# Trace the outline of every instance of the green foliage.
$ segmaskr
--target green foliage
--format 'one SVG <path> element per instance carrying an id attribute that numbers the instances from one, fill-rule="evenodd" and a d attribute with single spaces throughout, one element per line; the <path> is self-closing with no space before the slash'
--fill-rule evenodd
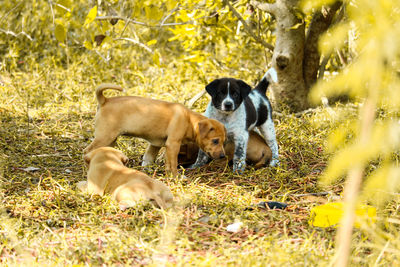
<path id="1" fill-rule="evenodd" d="M 397 163 L 397 157 L 392 154 L 398 152 L 400 145 L 400 126 L 398 122 L 400 103 L 400 83 L 398 71 L 400 49 L 398 45 L 400 33 L 399 23 L 400 19 L 399 5 L 398 1 L 366 1 L 360 0 L 346 6 L 349 17 L 347 21 L 338 25 L 326 34 L 320 43 L 322 52 L 328 54 L 333 50 L 341 47 L 348 41 L 350 32 L 356 32 L 356 38 L 354 42 L 354 49 L 357 55 L 352 63 L 332 79 L 319 83 L 314 89 L 311 96 L 314 101 L 318 100 L 322 95 L 330 96 L 342 93 L 347 93 L 362 100 L 367 99 L 372 103 L 371 112 L 375 113 L 373 109 L 379 108 L 380 112 L 369 129 L 362 129 L 362 123 L 357 123 L 358 117 L 351 123 L 352 134 L 351 141 L 346 140 L 347 145 L 337 151 L 331 160 L 323 177 L 323 181 L 331 182 L 341 177 L 353 166 L 359 165 L 367 167 L 377 160 L 384 160 L 385 164 L 378 164 L 367 180 L 364 192 L 364 198 L 370 195 L 370 199 L 381 203 L 383 199 L 387 200 L 390 193 L 398 190 L 400 185 L 400 169 Z M 332 147 L 336 147 L 341 141 L 349 128 L 333 132 L 330 138 Z M 360 140 L 363 133 L 368 135 L 368 140 Z M 307 2 L 306 6 L 310 8 L 311 2 Z M 312 2 L 312 4 L 318 5 L 320 3 Z"/>
<path id="2" fill-rule="evenodd" d="M 135 61 L 157 66 L 167 65 L 176 60 L 187 63 L 194 68 L 200 68 L 211 63 L 216 68 L 241 68 L 238 58 L 249 60 L 259 59 L 254 65 L 266 66 L 266 59 L 257 55 L 264 54 L 262 46 L 252 41 L 239 25 L 237 20 L 221 2 L 207 1 L 177 1 L 173 0 L 157 1 L 101 1 L 99 6 L 91 4 L 87 1 L 78 1 L 60 0 L 55 2 L 37 1 L 20 2 L 14 9 L 13 1 L 4 1 L 0 15 L 0 28 L 17 34 L 24 30 L 30 40 L 24 35 L 11 36 L 0 31 L 3 36 L 0 41 L 0 56 L 4 56 L 4 67 L 11 68 L 22 67 L 20 61 L 36 62 L 52 56 L 55 62 L 67 65 L 75 56 L 84 54 L 90 64 L 102 64 L 111 60 L 119 61 L 119 53 L 124 58 L 130 58 L 133 66 L 139 65 Z M 257 29 L 266 29 L 259 33 L 267 41 L 274 41 L 271 32 L 271 17 L 246 9 L 247 1 L 240 1 L 235 6 L 256 30 L 256 24 L 261 23 Z M 209 57 L 216 58 L 210 63 Z M 135 54 L 139 54 L 140 60 Z M 260 72 L 265 70 L 261 67 Z"/>

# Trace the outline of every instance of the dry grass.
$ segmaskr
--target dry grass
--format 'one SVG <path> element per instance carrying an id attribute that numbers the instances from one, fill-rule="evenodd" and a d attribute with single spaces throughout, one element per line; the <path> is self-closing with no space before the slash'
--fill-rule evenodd
<path id="1" fill-rule="evenodd" d="M 309 212 L 312 207 L 340 195 L 343 186 L 342 182 L 322 188 L 318 183 L 318 177 L 325 167 L 329 156 L 325 152 L 327 134 L 338 126 L 346 123 L 346 118 L 355 117 L 354 110 L 347 105 L 334 108 L 335 113 L 346 114 L 340 122 L 323 108 L 298 118 L 285 113 L 275 119 L 281 158 L 280 168 L 249 169 L 242 175 L 234 175 L 229 167 L 212 164 L 201 169 L 184 172 L 188 179 L 173 179 L 165 177 L 162 159 L 149 169 L 143 170 L 139 165 L 145 146 L 142 141 L 131 138 L 119 138 L 118 147 L 131 158 L 128 166 L 139 169 L 168 184 L 175 195 L 176 207 L 166 213 L 146 203 L 123 211 L 108 197 L 88 196 L 77 191 L 75 184 L 85 178 L 86 171 L 82 159 L 82 151 L 93 136 L 92 120 L 96 109 L 94 94 L 95 84 L 113 81 L 127 88 L 127 94 L 144 96 L 184 103 L 203 88 L 203 82 L 189 78 L 192 70 L 183 71 L 179 68 L 151 69 L 142 72 L 126 70 L 113 75 L 107 70 L 71 65 L 68 70 L 55 67 L 49 71 L 31 69 L 26 72 L 0 73 L 2 77 L 0 108 L 0 201 L 0 263 L 11 265 L 148 265 L 232 265 L 239 266 L 262 265 L 282 266 L 291 265 L 327 265 L 333 260 L 335 228 L 319 229 L 308 225 Z M 400 199 L 397 194 L 392 202 L 378 209 L 379 216 L 378 225 L 354 232 L 352 259 L 353 265 L 400 265 L 399 216 Z M 282 201 L 290 204 L 286 210 L 249 209 L 250 206 L 266 200 Z M 243 221 L 243 228 L 237 233 L 226 232 L 226 226 L 236 221 Z M 203 111 L 208 99 L 204 96 L 195 106 L 196 111 Z M 298 195 L 318 192 L 329 192 L 327 196 L 318 197 Z M 25 170 L 33 166 L 35 171 Z"/>

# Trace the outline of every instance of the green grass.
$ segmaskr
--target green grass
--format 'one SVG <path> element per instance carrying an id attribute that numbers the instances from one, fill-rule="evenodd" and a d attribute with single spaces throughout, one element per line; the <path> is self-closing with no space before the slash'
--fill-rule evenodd
<path id="1" fill-rule="evenodd" d="M 167 184 L 173 192 L 176 206 L 165 213 L 147 202 L 121 212 L 109 197 L 89 196 L 78 191 L 75 184 L 87 178 L 81 153 L 93 136 L 93 119 L 96 108 L 94 89 L 100 82 L 115 82 L 125 87 L 127 95 L 138 95 L 184 103 L 203 88 L 204 82 L 190 78 L 193 70 L 176 67 L 118 72 L 71 64 L 67 70 L 55 66 L 46 71 L 40 66 L 24 72 L 1 72 L 2 84 L 0 88 L 0 202 L 0 263 L 8 265 L 146 265 L 243 266 L 264 265 L 279 266 L 327 265 L 334 259 L 335 228 L 320 229 L 310 226 L 308 222 L 310 209 L 323 202 L 336 199 L 342 193 L 343 181 L 327 186 L 321 186 L 317 180 L 327 164 L 330 155 L 326 153 L 326 138 L 329 133 L 357 114 L 351 106 L 336 106 L 333 113 L 343 115 L 340 120 L 325 109 L 317 109 L 313 112 L 297 117 L 284 113 L 275 120 L 281 163 L 278 168 L 249 169 L 242 175 L 233 175 L 230 167 L 214 164 L 195 170 L 185 171 L 186 179 L 164 177 L 163 159 L 159 157 L 157 164 L 146 170 L 139 166 L 145 147 L 144 142 L 134 138 L 121 137 L 116 145 L 130 158 L 129 167 L 141 170 Z M 353 232 L 352 265 L 400 265 L 399 195 L 386 205 L 378 208 L 378 224 Z M 281 201 L 290 204 L 286 210 L 247 209 L 252 205 L 265 200 Z M 238 233 L 228 233 L 225 226 L 240 220 L 244 225 Z M 203 112 L 208 99 L 204 96 L 194 107 L 195 111 Z M 326 197 L 297 196 L 301 193 L 330 192 Z M 24 171 L 28 167 L 40 168 L 35 171 Z M 216 73 L 221 76 L 230 73 Z M 253 76 L 245 80 L 254 80 Z"/>

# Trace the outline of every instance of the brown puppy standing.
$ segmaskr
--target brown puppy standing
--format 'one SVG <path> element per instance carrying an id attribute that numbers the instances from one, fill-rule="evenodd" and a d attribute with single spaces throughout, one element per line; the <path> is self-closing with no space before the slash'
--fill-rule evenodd
<path id="1" fill-rule="evenodd" d="M 97 194 L 102 196 L 107 193 L 111 195 L 119 203 L 121 208 L 131 207 L 135 205 L 137 201 L 143 199 L 154 200 L 162 208 L 167 208 L 172 205 L 173 197 L 169 188 L 161 182 L 153 179 L 141 172 L 123 166 L 129 159 L 120 151 L 110 147 L 100 147 L 88 153 L 84 156 L 84 160 L 89 166 L 87 181 L 78 183 L 78 188 L 84 191 L 86 190 L 90 193 Z"/>
<path id="2" fill-rule="evenodd" d="M 99 104 L 95 122 L 95 138 L 91 144 L 84 150 L 85 154 L 96 148 L 103 146 L 111 146 L 119 135 L 128 135 L 141 138 L 147 140 L 150 144 L 143 158 L 143 166 L 150 164 L 154 161 L 161 147 L 166 146 L 166 171 L 171 172 L 175 177 L 177 174 L 177 157 L 182 143 L 195 143 L 212 158 L 221 158 L 225 157 L 223 145 L 226 137 L 226 130 L 222 123 L 199 114 L 192 111 L 180 104 L 150 99 L 134 96 L 130 96 L 106 98 L 103 95 L 103 91 L 107 89 L 112 89 L 122 91 L 121 87 L 111 84 L 102 84 L 96 90 L 96 96 Z"/>

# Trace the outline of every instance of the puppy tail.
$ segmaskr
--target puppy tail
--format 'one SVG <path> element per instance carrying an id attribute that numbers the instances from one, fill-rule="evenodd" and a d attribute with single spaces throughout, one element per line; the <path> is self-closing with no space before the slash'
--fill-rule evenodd
<path id="1" fill-rule="evenodd" d="M 103 91 L 107 89 L 112 89 L 114 90 L 123 91 L 123 88 L 117 85 L 105 83 L 100 85 L 96 88 L 96 97 L 98 102 L 100 106 L 104 104 L 106 100 L 106 99 L 103 94 Z"/>
<path id="2" fill-rule="evenodd" d="M 259 91 L 264 95 L 265 95 L 268 87 L 271 82 L 276 83 L 278 82 L 277 74 L 276 70 L 272 67 L 266 72 L 261 80 L 254 89 Z"/>

